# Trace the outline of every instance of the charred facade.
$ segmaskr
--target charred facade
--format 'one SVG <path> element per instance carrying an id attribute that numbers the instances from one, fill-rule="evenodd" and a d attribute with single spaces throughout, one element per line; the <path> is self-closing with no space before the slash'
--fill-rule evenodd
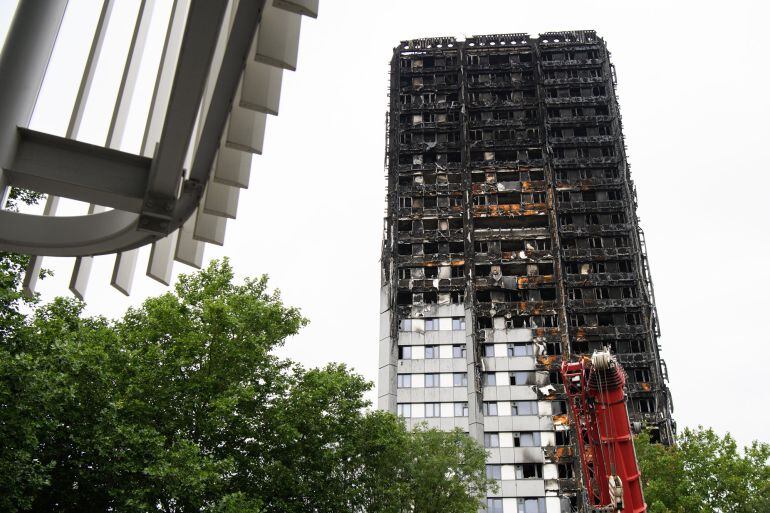
<path id="1" fill-rule="evenodd" d="M 387 134 L 387 211 L 382 257 L 379 407 L 400 413 L 410 425 L 424 421 L 444 429 L 461 427 L 490 449 L 488 473 L 501 480 L 500 493 L 489 499 L 489 512 L 549 512 L 580 510 L 574 432 L 570 430 L 559 369 L 560 362 L 609 346 L 627 370 L 631 420 L 647 426 L 666 444 L 673 440 L 671 402 L 657 340 L 659 331 L 643 235 L 636 216 L 636 195 L 626 159 L 613 70 L 604 41 L 591 31 L 545 33 L 536 38 L 523 34 L 477 36 L 464 40 L 435 38 L 405 41 L 395 48 L 391 64 L 390 105 Z"/>

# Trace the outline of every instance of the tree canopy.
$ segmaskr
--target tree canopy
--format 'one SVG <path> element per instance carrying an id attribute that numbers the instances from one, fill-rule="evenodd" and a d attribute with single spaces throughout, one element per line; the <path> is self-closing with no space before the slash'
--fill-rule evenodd
<path id="1" fill-rule="evenodd" d="M 373 385 L 339 363 L 309 370 L 273 352 L 308 322 L 297 309 L 284 305 L 278 292 L 269 290 L 266 276 L 236 284 L 227 260 L 179 279 L 174 291 L 148 300 L 116 321 L 85 315 L 83 302 L 61 298 L 36 308 L 28 318 L 18 312 L 4 318 L 0 362 L 0 509 L 4 511 L 269 512 L 311 511 L 324 512 L 476 512 L 491 483 L 484 468 L 485 450 L 460 431 L 447 433 L 425 428 L 407 431 L 402 421 L 389 413 L 369 410 L 364 395 Z M 19 297 L 13 296 L 2 308 L 18 305 Z M 18 289 L 18 279 L 8 286 Z"/>
<path id="2" fill-rule="evenodd" d="M 741 453 L 735 440 L 728 434 L 720 436 L 711 429 L 685 429 L 674 446 L 665 446 L 651 442 L 648 433 L 643 433 L 636 438 L 636 449 L 641 471 L 645 497 L 649 513 L 769 513 L 770 507 L 770 444 L 755 441 Z"/>

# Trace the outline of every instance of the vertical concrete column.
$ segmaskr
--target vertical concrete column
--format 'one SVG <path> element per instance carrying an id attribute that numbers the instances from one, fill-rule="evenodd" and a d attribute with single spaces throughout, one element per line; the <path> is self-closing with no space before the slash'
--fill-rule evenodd
<path id="1" fill-rule="evenodd" d="M 379 368 L 377 384 L 378 401 L 377 408 L 396 413 L 397 388 L 396 377 L 397 372 L 396 368 L 398 357 L 398 339 L 393 337 L 393 333 L 397 335 L 398 331 L 392 329 L 393 317 L 391 298 L 391 287 L 388 283 L 381 286 L 380 297 L 379 359 Z"/>
<path id="2" fill-rule="evenodd" d="M 472 308 L 466 301 L 465 312 L 465 319 L 466 355 L 468 401 L 469 423 L 469 435 L 483 445 L 484 431 L 484 420 L 482 410 L 482 397 L 480 379 L 477 369 L 477 364 L 480 360 L 481 355 L 477 354 L 477 345 L 475 344 L 474 321 Z"/>

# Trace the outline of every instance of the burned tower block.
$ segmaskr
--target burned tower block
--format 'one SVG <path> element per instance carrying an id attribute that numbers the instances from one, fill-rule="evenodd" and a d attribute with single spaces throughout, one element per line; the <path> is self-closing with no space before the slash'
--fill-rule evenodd
<path id="1" fill-rule="evenodd" d="M 627 165 L 613 69 L 605 42 L 592 31 L 545 33 L 536 38 L 523 34 L 475 36 L 462 41 L 446 37 L 405 41 L 395 48 L 390 65 L 390 98 L 387 132 L 387 212 L 383 245 L 378 387 L 379 407 L 399 414 L 411 427 L 421 422 L 444 429 L 462 428 L 489 449 L 488 474 L 501 481 L 500 492 L 487 498 L 489 513 L 564 513 L 580 506 L 574 432 L 570 430 L 559 362 L 608 346 L 627 370 L 630 420 L 649 427 L 664 444 L 673 441 L 673 425 L 665 365 L 659 356 L 659 332 L 643 234 L 636 218 L 636 195 Z"/>

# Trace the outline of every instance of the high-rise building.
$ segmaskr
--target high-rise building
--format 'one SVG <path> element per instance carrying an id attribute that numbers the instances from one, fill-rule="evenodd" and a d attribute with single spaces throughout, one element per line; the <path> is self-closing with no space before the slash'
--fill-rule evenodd
<path id="1" fill-rule="evenodd" d="M 569 425 L 559 362 L 609 346 L 628 372 L 628 406 L 632 422 L 647 426 L 660 441 L 671 442 L 674 429 L 665 367 L 659 355 L 657 318 L 644 241 L 636 216 L 636 196 L 626 159 L 613 70 L 605 43 L 592 30 L 543 34 L 536 38 L 523 34 L 475 36 L 462 41 L 447 37 L 405 41 L 395 48 L 391 63 L 390 106 L 387 135 L 387 212 L 382 257 L 379 407 L 400 414 L 410 426 L 420 422 L 445 429 L 461 427 L 489 449 L 488 474 L 502 481 L 499 492 L 487 500 L 489 513 L 575 512 L 581 507 L 574 435 Z"/>

